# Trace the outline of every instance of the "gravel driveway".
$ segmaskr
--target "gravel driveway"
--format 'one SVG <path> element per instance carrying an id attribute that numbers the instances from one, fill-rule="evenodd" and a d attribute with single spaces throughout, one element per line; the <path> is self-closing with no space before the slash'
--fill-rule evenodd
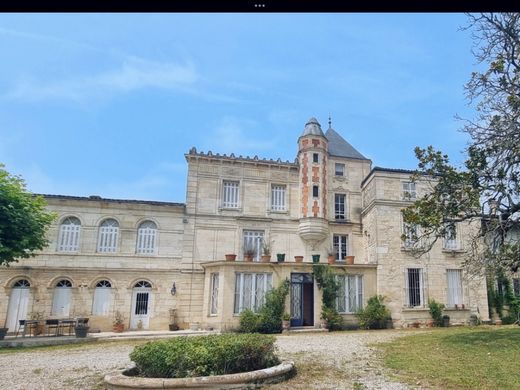
<path id="1" fill-rule="evenodd" d="M 374 349 L 367 344 L 382 342 L 411 333 L 407 331 L 395 331 L 315 333 L 278 336 L 277 342 L 281 358 L 295 360 L 299 371 L 297 376 L 284 384 L 270 386 L 271 389 L 291 389 L 296 387 L 312 389 L 407 389 L 405 385 L 389 381 Z M 127 341 L 110 343 L 106 342 L 61 348 L 17 352 L 0 354 L 0 366 L 5 368 L 0 371 L 0 389 L 102 389 L 102 376 L 107 372 L 125 367 L 131 364 L 128 356 L 135 343 Z"/>

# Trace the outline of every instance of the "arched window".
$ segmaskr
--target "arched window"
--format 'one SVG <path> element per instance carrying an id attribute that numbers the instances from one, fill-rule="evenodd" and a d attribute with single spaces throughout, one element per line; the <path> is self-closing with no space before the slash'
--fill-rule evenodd
<path id="1" fill-rule="evenodd" d="M 93 315 L 108 315 L 110 311 L 110 307 L 112 294 L 112 288 L 110 281 L 106 280 L 101 280 L 97 282 L 94 294 L 92 312 Z"/>
<path id="2" fill-rule="evenodd" d="M 148 281 L 141 280 L 143 281 L 138 281 L 134 286 L 134 288 L 149 288 L 153 287 L 151 285 Z"/>
<path id="3" fill-rule="evenodd" d="M 78 251 L 79 247 L 79 239 L 81 227 L 81 223 L 79 219 L 75 217 L 66 217 L 61 224 L 59 229 L 58 244 L 58 251 L 63 252 L 73 252 Z"/>
<path id="4" fill-rule="evenodd" d="M 100 226 L 99 230 L 98 247 L 98 252 L 116 252 L 118 240 L 119 229 L 119 225 L 117 221 L 113 219 L 106 219 Z"/>
<path id="5" fill-rule="evenodd" d="M 20 279 L 13 284 L 13 288 L 28 288 L 30 287 L 30 283 L 28 280 L 24 279 Z"/>
<path id="6" fill-rule="evenodd" d="M 68 280 L 64 279 L 57 282 L 54 291 L 52 307 L 51 315 L 59 317 L 67 317 L 69 316 L 71 300 L 71 293 L 72 283 Z"/>
<path id="7" fill-rule="evenodd" d="M 155 223 L 151 221 L 145 221 L 139 225 L 137 235 L 137 247 L 136 252 L 139 254 L 155 254 L 156 250 L 157 227 Z"/>

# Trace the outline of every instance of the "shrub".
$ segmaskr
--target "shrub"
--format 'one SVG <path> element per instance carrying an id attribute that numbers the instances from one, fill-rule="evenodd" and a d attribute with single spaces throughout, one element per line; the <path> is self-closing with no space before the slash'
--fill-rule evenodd
<path id="1" fill-rule="evenodd" d="M 338 312 L 336 308 L 336 300 L 338 296 L 339 286 L 338 282 L 336 280 L 336 275 L 330 267 L 322 264 L 313 264 L 313 274 L 316 280 L 318 286 L 322 291 L 322 311 L 321 318 L 327 321 L 329 330 L 339 330 L 344 329 L 345 326 L 343 318 Z"/>
<path id="2" fill-rule="evenodd" d="M 240 321 L 239 332 L 244 333 L 278 333 L 282 332 L 282 320 L 285 310 L 285 301 L 288 294 L 290 284 L 288 280 L 284 280 L 278 287 L 271 290 L 266 293 L 264 305 L 260 309 L 258 313 L 255 313 L 248 309 L 244 310 L 240 316 Z"/>
<path id="3" fill-rule="evenodd" d="M 274 337 L 265 335 L 253 334 L 223 334 L 217 335 L 190 337 L 178 337 L 171 339 L 152 342 L 140 346 L 136 346 L 130 355 L 130 359 L 135 362 L 140 376 L 159 378 L 177 378 L 227 374 L 258 370 L 276 365 L 280 362 L 275 354 Z"/>
<path id="4" fill-rule="evenodd" d="M 437 326 L 442 326 L 442 313 L 445 307 L 445 305 L 441 303 L 436 302 L 434 299 L 429 299 L 431 300 L 428 300 L 429 311 L 431 316 L 434 321 L 434 325 Z"/>
<path id="5" fill-rule="evenodd" d="M 391 320 L 390 312 L 383 303 L 384 297 L 380 295 L 376 295 L 370 298 L 369 298 L 366 306 L 364 309 L 360 309 L 356 314 L 359 320 L 359 324 L 361 328 L 368 329 L 382 329 L 386 328 L 386 322 Z"/>

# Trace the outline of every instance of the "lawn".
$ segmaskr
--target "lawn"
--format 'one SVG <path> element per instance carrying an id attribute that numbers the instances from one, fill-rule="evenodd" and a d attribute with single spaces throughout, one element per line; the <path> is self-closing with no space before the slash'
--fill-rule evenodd
<path id="1" fill-rule="evenodd" d="M 488 326 L 453 328 L 439 328 L 400 338 L 388 343 L 378 345 L 383 351 L 385 365 L 393 370 L 398 380 L 414 384 L 427 385 L 434 388 L 451 389 L 518 389 L 520 385 L 520 327 L 513 325 L 504 327 Z"/>

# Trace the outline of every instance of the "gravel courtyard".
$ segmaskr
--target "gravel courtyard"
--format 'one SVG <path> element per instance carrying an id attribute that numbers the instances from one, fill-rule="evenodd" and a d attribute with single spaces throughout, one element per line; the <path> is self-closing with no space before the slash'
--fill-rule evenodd
<path id="1" fill-rule="evenodd" d="M 277 344 L 281 358 L 295 360 L 299 374 L 289 381 L 282 384 L 269 386 L 269 389 L 292 389 L 296 387 L 311 389 L 408 389 L 405 385 L 391 381 L 377 356 L 376 350 L 368 344 L 388 341 L 410 333 L 410 331 L 368 331 L 297 334 L 277 336 Z M 131 365 L 128 356 L 136 342 L 126 341 L 124 342 L 103 342 L 78 346 L 72 346 L 0 354 L 0 365 L 5 368 L 0 373 L 0 389 L 103 389 L 102 380 L 105 373 Z"/>

